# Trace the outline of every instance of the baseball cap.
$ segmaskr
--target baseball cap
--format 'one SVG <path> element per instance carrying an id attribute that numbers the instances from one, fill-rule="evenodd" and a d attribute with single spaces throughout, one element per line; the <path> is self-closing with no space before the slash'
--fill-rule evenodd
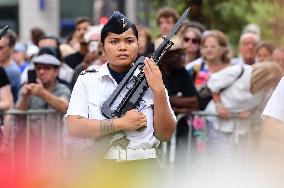
<path id="1" fill-rule="evenodd" d="M 41 55 L 40 55 L 36 57 L 35 56 L 32 60 L 32 63 L 36 64 L 51 65 L 60 66 L 61 62 L 55 57 L 51 55 L 47 54 L 43 54 Z"/>

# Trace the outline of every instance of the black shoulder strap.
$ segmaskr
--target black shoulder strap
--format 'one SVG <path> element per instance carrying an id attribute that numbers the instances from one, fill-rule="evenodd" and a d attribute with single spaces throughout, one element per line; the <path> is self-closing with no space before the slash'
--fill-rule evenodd
<path id="1" fill-rule="evenodd" d="M 225 87 L 221 89 L 220 89 L 219 93 L 220 93 L 227 89 L 228 88 L 236 81 L 243 75 L 244 71 L 244 67 L 242 65 L 241 67 L 241 71 L 239 75 L 237 75 L 239 76 L 234 79 L 236 80 L 233 80 L 230 84 Z"/>

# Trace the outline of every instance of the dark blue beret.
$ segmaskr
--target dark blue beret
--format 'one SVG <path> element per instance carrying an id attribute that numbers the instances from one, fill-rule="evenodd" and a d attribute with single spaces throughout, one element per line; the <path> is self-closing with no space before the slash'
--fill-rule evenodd
<path id="1" fill-rule="evenodd" d="M 134 25 L 130 20 L 121 13 L 119 11 L 115 11 L 109 19 L 107 23 L 106 23 L 102 29 L 101 34 L 101 39 L 102 43 L 103 41 L 107 35 L 108 32 L 111 32 L 116 34 L 120 34 L 126 31 L 133 25 Z"/>

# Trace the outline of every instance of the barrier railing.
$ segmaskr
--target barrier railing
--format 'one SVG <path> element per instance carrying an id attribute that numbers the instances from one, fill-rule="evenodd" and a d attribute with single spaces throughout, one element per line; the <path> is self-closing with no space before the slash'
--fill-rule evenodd
<path id="1" fill-rule="evenodd" d="M 63 152 L 63 129 L 64 123 L 63 118 L 63 114 L 57 112 L 53 110 L 30 110 L 24 111 L 13 109 L 8 111 L 2 112 L 0 114 L 5 119 L 9 116 L 9 121 L 4 121 L 5 130 L 5 134 L 6 139 L 5 143 L 7 148 L 7 153 L 3 153 L 6 157 L 5 161 L 7 169 L 13 174 L 15 173 L 15 169 L 19 170 L 20 169 L 23 171 L 28 172 L 31 168 L 36 162 L 36 167 L 44 171 L 45 167 L 46 161 L 53 160 L 54 164 L 59 166 L 62 160 Z M 46 159 L 51 156 L 53 159 Z"/>
<path id="2" fill-rule="evenodd" d="M 52 157 L 57 167 L 60 167 L 65 158 L 64 154 L 69 152 L 70 156 L 75 155 L 73 152 L 67 151 L 67 146 L 64 140 L 64 126 L 65 124 L 63 114 L 57 112 L 53 110 L 34 110 L 22 111 L 13 109 L 5 112 L 1 112 L 0 115 L 11 116 L 11 130 L 9 155 L 10 159 L 9 162 L 13 173 L 17 164 L 17 159 L 19 151 L 23 156 L 21 162 L 24 162 L 26 171 L 28 171 L 36 159 L 40 167 L 40 168 L 44 170 L 46 165 L 46 161 L 50 161 L 49 157 Z M 201 111 L 195 111 L 190 114 L 179 114 L 176 119 L 179 121 L 184 118 L 189 119 L 188 124 L 189 131 L 186 147 L 186 152 L 184 157 L 186 160 L 186 168 L 188 169 L 190 165 L 191 149 L 192 143 L 193 117 L 198 116 L 202 117 L 217 116 L 216 114 L 212 114 Z M 176 145 L 177 139 L 174 134 L 170 142 L 162 142 L 162 161 L 164 165 L 170 168 L 173 168 L 176 160 Z M 239 118 L 237 114 L 232 114 L 229 118 Z M 71 161 L 75 163 L 70 165 L 76 167 L 76 161 Z M 204 131 L 206 131 L 205 127 Z"/>
<path id="3" fill-rule="evenodd" d="M 189 130 L 188 131 L 188 137 L 187 150 L 185 158 L 188 159 L 189 159 L 190 155 L 192 137 L 193 123 L 194 117 L 197 116 L 204 118 L 209 117 L 217 117 L 218 119 L 218 114 L 203 112 L 205 111 L 194 111 L 189 114 L 179 114 L 177 117 L 177 122 L 184 118 L 186 118 L 190 121 L 187 121 Z M 169 166 L 170 168 L 173 167 L 173 163 L 175 162 L 176 154 L 176 131 L 168 144 L 167 142 L 163 142 L 162 145 L 162 155 L 163 153 L 162 159 L 163 163 Z M 229 119 L 239 119 L 239 114 L 235 113 L 231 113 L 229 117 Z M 206 131 L 206 127 L 204 127 L 204 131 Z M 168 161 L 166 159 L 167 157 Z M 169 143 L 169 147 L 168 146 Z"/>

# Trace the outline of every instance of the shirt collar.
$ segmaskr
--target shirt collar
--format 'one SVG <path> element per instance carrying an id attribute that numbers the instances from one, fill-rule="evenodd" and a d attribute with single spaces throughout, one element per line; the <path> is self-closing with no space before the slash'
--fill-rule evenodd
<path id="1" fill-rule="evenodd" d="M 104 63 L 101 67 L 100 66 L 99 73 L 101 77 L 106 76 L 112 77 L 111 76 L 111 75 L 108 68 L 108 62 Z"/>
<path id="2" fill-rule="evenodd" d="M 107 76 L 113 80 L 114 80 L 112 77 L 108 68 L 108 61 L 102 65 L 99 69 L 99 71 L 98 69 L 100 77 L 102 77 Z M 137 69 L 134 71 L 134 75 L 138 75 L 138 74 L 140 71 L 141 70 Z M 131 80 L 134 78 L 130 79 Z"/>

